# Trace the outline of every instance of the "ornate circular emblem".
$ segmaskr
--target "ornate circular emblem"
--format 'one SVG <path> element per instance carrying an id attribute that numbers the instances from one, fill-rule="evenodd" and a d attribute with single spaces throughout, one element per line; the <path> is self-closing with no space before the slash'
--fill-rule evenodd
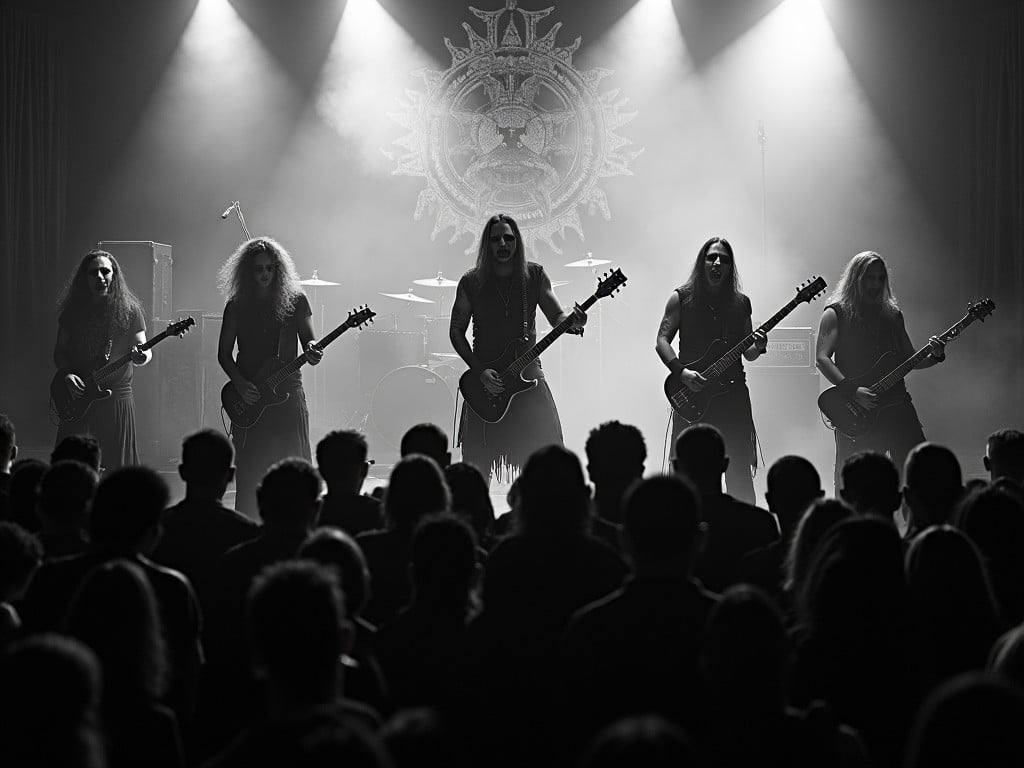
<path id="1" fill-rule="evenodd" d="M 410 91 L 402 111 L 391 116 L 410 132 L 395 142 L 403 152 L 385 152 L 396 164 L 395 174 L 425 177 L 428 186 L 419 195 L 414 214 L 417 221 L 428 213 L 436 216 L 431 238 L 452 227 L 451 243 L 466 234 L 475 239 L 484 218 L 500 210 L 516 217 L 528 246 L 544 241 L 556 254 L 562 252 L 553 238 L 571 229 L 584 239 L 579 208 L 611 218 L 607 198 L 597 184 L 601 178 L 631 174 L 627 164 L 642 152 L 614 132 L 637 114 L 622 112 L 625 102 L 615 90 L 599 94 L 597 85 L 612 72 L 606 69 L 577 70 L 571 61 L 581 39 L 564 48 L 555 44 L 560 22 L 538 37 L 537 24 L 555 10 L 527 11 L 517 7 L 517 0 L 506 0 L 505 8 L 495 11 L 468 10 L 485 23 L 484 36 L 464 22 L 469 44 L 468 49 L 444 40 L 453 60 L 446 71 L 422 70 L 412 73 L 425 81 L 426 92 Z"/>

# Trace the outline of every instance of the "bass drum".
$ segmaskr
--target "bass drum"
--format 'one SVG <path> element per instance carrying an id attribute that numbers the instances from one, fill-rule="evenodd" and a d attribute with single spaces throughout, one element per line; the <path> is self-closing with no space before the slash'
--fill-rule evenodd
<path id="1" fill-rule="evenodd" d="M 370 421 L 380 435 L 391 447 L 398 449 L 403 435 L 411 427 L 422 422 L 430 422 L 442 427 L 453 419 L 454 400 L 448 385 L 441 376 L 427 368 L 418 366 L 407 366 L 393 370 L 381 379 L 372 396 L 370 412 Z"/>

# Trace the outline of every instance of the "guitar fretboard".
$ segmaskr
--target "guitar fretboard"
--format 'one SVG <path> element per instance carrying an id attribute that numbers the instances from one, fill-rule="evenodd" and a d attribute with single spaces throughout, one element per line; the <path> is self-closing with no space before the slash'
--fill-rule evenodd
<path id="1" fill-rule="evenodd" d="M 547 334 L 530 349 L 519 357 L 501 374 L 501 378 L 520 375 L 535 359 L 572 326 L 572 317 L 571 312 Z M 580 307 L 583 311 L 587 311 L 599 299 L 595 293 L 589 297 Z"/>
<path id="2" fill-rule="evenodd" d="M 266 383 L 272 389 L 276 388 L 282 382 L 301 368 L 308 360 L 307 353 L 304 352 L 289 363 L 267 378 Z M 347 330 L 353 326 L 353 319 L 350 318 L 321 339 L 318 344 L 323 350 Z"/>
<path id="3" fill-rule="evenodd" d="M 870 387 L 875 394 L 882 394 L 897 384 L 912 370 L 930 354 L 930 345 L 925 345 L 898 367 Z M 969 313 L 939 336 L 944 343 L 954 339 L 968 326 L 978 319 L 974 314 Z"/>
<path id="4" fill-rule="evenodd" d="M 92 375 L 93 380 L 97 386 L 106 378 L 112 375 L 118 370 L 128 364 L 131 360 L 131 352 L 129 352 L 95 370 Z M 143 351 L 147 351 L 164 339 L 170 334 L 170 330 L 165 330 L 146 342 L 138 346 Z"/>
<path id="5" fill-rule="evenodd" d="M 794 309 L 802 301 L 797 296 L 754 331 L 748 335 L 714 363 L 700 374 L 709 381 L 720 376 L 739 359 L 742 354 L 753 345 L 755 334 L 759 331 L 767 333 L 771 330 Z"/>

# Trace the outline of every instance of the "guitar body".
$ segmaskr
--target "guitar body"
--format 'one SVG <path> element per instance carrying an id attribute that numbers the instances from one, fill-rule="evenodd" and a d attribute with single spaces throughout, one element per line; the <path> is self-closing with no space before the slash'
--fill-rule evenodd
<path id="1" fill-rule="evenodd" d="M 281 404 L 287 401 L 291 395 L 287 392 L 279 393 L 267 383 L 267 379 L 281 366 L 278 360 L 271 360 L 262 367 L 254 378 L 253 382 L 259 391 L 259 400 L 247 405 L 235 388 L 233 383 L 229 380 L 223 387 L 221 393 L 221 404 L 233 425 L 240 428 L 249 428 L 255 425 L 267 409 Z"/>
<path id="2" fill-rule="evenodd" d="M 496 395 L 487 392 L 476 373 L 469 369 L 460 377 L 459 388 L 467 405 L 486 423 L 497 423 L 505 416 L 514 397 L 521 393 L 535 388 L 538 384 L 538 379 L 524 379 L 521 374 L 516 376 L 503 378 L 504 391 Z M 517 348 L 514 343 L 508 345 L 498 359 L 485 363 L 484 367 L 500 372 L 507 369 L 517 358 Z"/>
<path id="3" fill-rule="evenodd" d="M 664 382 L 664 391 L 675 413 L 681 418 L 690 423 L 699 422 L 706 412 L 713 398 L 727 392 L 728 386 L 717 380 L 713 380 L 699 392 L 692 391 L 683 384 L 678 374 L 670 373 Z M 708 347 L 700 358 L 685 364 L 684 368 L 697 371 L 704 371 L 718 360 L 730 349 L 730 345 L 723 339 L 716 339 Z"/>
<path id="4" fill-rule="evenodd" d="M 877 423 L 879 412 L 890 404 L 883 404 L 868 410 L 855 401 L 853 395 L 858 387 L 871 387 L 895 369 L 901 361 L 895 352 L 889 352 L 878 359 L 869 371 L 861 375 L 846 378 L 842 386 L 832 386 L 821 393 L 818 399 L 818 407 L 835 429 L 855 440 L 869 434 Z"/>
<path id="5" fill-rule="evenodd" d="M 61 423 L 74 422 L 82 419 L 86 414 L 93 403 L 110 397 L 112 393 L 110 389 L 99 389 L 91 375 L 83 375 L 70 369 L 65 368 L 57 371 L 51 381 L 50 388 L 51 403 Z M 73 398 L 67 388 L 65 377 L 70 374 L 76 374 L 82 379 L 85 389 L 81 396 Z"/>

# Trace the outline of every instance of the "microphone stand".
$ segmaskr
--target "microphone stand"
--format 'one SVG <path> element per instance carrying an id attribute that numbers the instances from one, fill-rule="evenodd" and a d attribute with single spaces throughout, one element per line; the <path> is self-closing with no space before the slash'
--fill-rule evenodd
<path id="1" fill-rule="evenodd" d="M 246 240 L 251 239 L 251 236 L 247 228 L 241 206 L 239 201 L 233 201 L 230 207 L 222 214 L 221 218 L 225 220 L 232 210 L 237 214 L 238 220 Z"/>
<path id="2" fill-rule="evenodd" d="M 757 134 L 761 150 L 761 193 L 762 257 L 763 263 L 767 257 L 766 232 L 767 208 L 766 173 L 766 134 L 764 122 L 759 120 L 757 124 Z"/>

